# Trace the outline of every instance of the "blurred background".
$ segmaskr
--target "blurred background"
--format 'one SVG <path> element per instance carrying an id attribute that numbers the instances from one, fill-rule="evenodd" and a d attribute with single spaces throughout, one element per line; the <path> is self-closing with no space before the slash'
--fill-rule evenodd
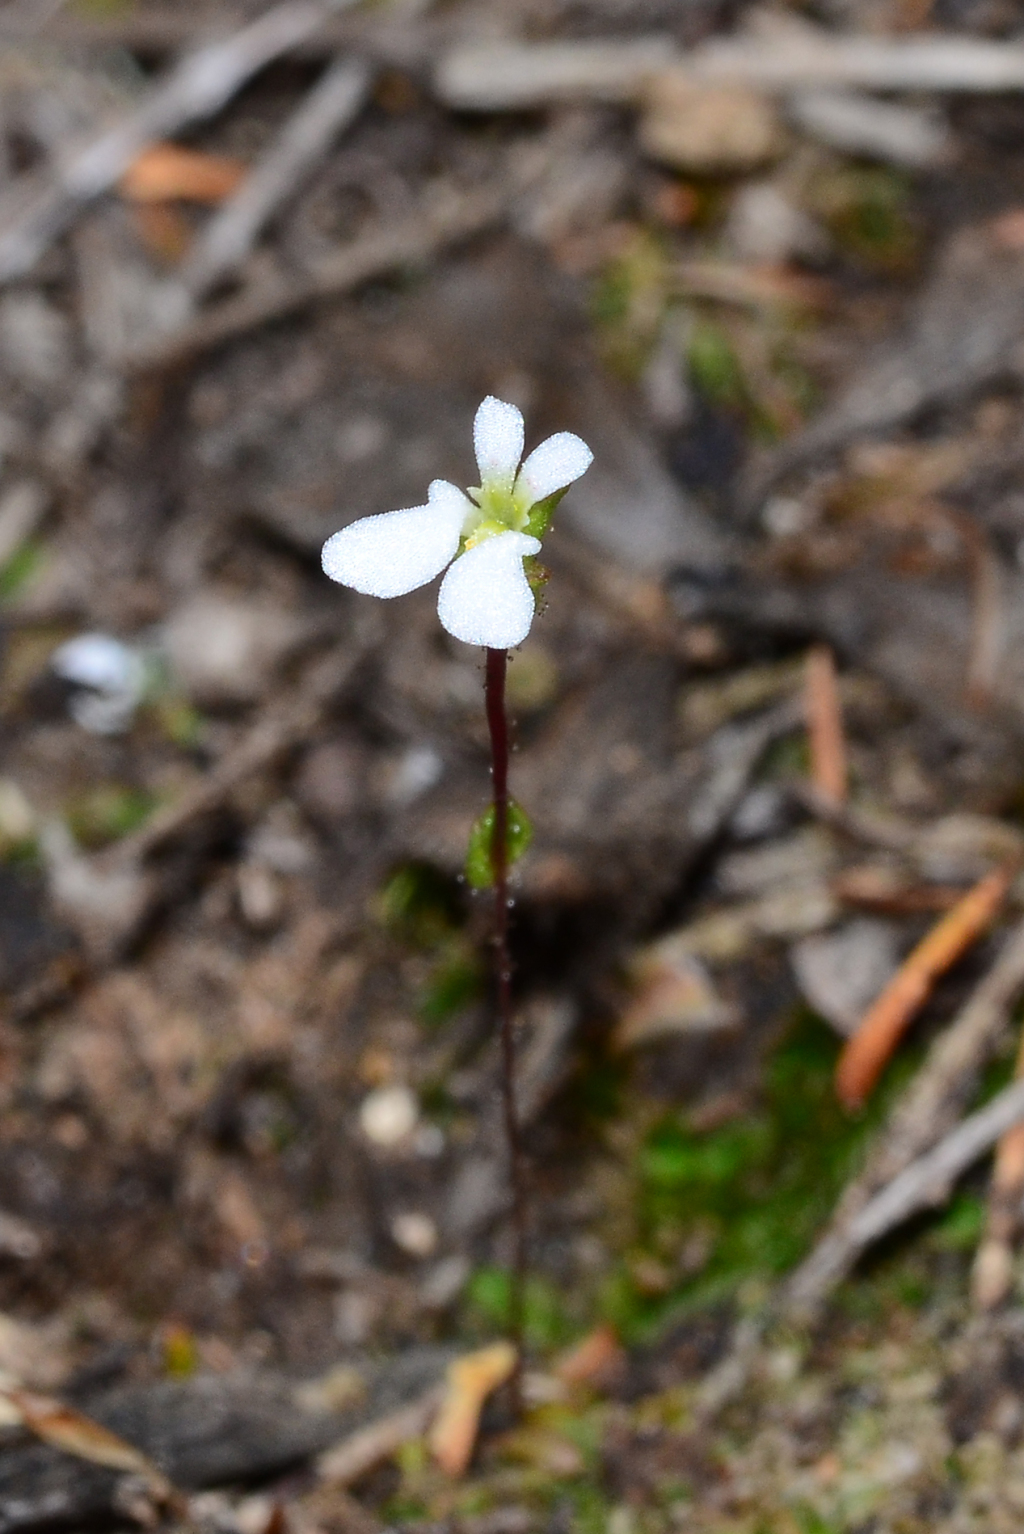
<path id="1" fill-rule="evenodd" d="M 375 0 L 194 0 L 5 0 L 0 38 L 0 1532 L 163 1525 L 236 1534 L 375 1529 L 822 1534 L 1014 1529 L 1024 1505 L 1024 1345 L 1016 1268 L 1024 1147 L 1002 1120 L 936 1182 L 920 1160 L 1015 1081 L 1024 856 L 1024 17 L 1012 0 Z M 356 517 L 420 503 L 433 477 L 473 484 L 472 414 L 488 392 L 524 410 L 529 448 L 557 429 L 578 432 L 596 455 L 547 537 L 544 608 L 508 673 L 516 736 L 511 785 L 536 831 L 514 880 L 513 943 L 531 1203 L 527 1415 L 517 1422 L 477 1356 L 508 1321 L 510 1243 L 491 988 L 489 902 L 462 878 L 468 832 L 489 798 L 481 655 L 441 630 L 433 587 L 384 604 L 331 585 L 318 568 L 323 539 Z M 445 1368 L 468 1352 L 478 1368 L 459 1445 L 423 1440 Z M 881 1224 L 856 1219 L 911 1169 Z"/>

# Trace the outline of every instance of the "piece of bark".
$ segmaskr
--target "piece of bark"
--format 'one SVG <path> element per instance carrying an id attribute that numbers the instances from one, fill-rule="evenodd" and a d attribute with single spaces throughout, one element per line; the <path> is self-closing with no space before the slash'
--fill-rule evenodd
<path id="1" fill-rule="evenodd" d="M 188 55 L 153 89 L 134 113 L 52 168 L 26 204 L 24 184 L 11 186 L 11 203 L 18 210 L 4 221 L 0 212 L 0 284 L 28 274 L 49 246 L 88 204 L 111 189 L 144 149 L 221 110 L 252 76 L 314 32 L 328 17 L 352 4 L 355 0 L 285 0 L 228 38 L 207 45 Z"/>
<path id="2" fill-rule="evenodd" d="M 155 1462 L 175 1486 L 188 1490 L 262 1480 L 314 1458 L 381 1416 L 405 1409 L 439 1387 L 451 1350 L 424 1348 L 365 1369 L 367 1388 L 364 1400 L 344 1414 L 310 1409 L 292 1382 L 280 1377 L 252 1375 L 201 1376 L 190 1380 L 124 1387 L 84 1401 L 88 1413 Z M 0 1453 L 0 1534 L 29 1534 L 33 1531 L 115 1520 L 125 1478 L 49 1447 L 16 1443 Z"/>

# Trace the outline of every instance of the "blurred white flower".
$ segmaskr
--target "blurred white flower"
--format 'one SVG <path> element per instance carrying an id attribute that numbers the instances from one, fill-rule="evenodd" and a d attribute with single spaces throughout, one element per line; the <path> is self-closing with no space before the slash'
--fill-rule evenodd
<path id="1" fill-rule="evenodd" d="M 120 734 L 130 727 L 135 710 L 147 691 L 148 669 L 143 655 L 112 636 L 101 633 L 82 634 L 59 646 L 51 658 L 51 667 L 55 674 L 76 687 L 67 704 L 72 717 L 84 729 L 97 734 Z"/>
<path id="2" fill-rule="evenodd" d="M 430 483 L 427 505 L 364 517 L 332 536 L 323 547 L 322 562 L 327 576 L 360 592 L 386 598 L 402 595 L 428 582 L 448 567 L 439 594 L 438 613 L 445 630 L 466 643 L 506 650 L 520 643 L 529 632 L 536 605 L 522 564 L 525 557 L 537 553 L 553 506 L 547 505 L 585 472 L 594 456 L 582 439 L 568 432 L 556 433 L 538 446 L 520 466 L 524 442 L 524 420 L 517 407 L 488 396 L 478 408 L 473 437 L 481 484 L 467 493 L 440 479 Z"/>

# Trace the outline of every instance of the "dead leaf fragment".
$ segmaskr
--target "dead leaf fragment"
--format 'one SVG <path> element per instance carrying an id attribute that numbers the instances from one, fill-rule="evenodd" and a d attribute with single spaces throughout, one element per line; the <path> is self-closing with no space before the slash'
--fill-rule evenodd
<path id="1" fill-rule="evenodd" d="M 635 987 L 633 998 L 620 1019 L 611 1039 L 613 1049 L 622 1051 L 673 1035 L 717 1032 L 734 1026 L 738 1019 L 734 1010 L 716 991 L 709 975 L 700 960 L 670 939 L 649 947 L 637 956 L 631 965 Z"/>
<path id="2" fill-rule="evenodd" d="M 122 196 L 136 203 L 158 203 L 177 199 L 215 205 L 223 201 L 236 189 L 247 171 L 240 161 L 184 148 L 171 143 L 158 143 L 145 150 L 122 176 L 119 186 Z"/>
<path id="3" fill-rule="evenodd" d="M 162 1499 L 172 1496 L 172 1489 L 166 1478 L 144 1454 L 93 1419 L 54 1398 L 9 1387 L 0 1389 L 0 1399 L 18 1413 L 22 1423 L 43 1442 L 81 1459 L 113 1469 L 143 1477 L 153 1492 Z"/>
<path id="4" fill-rule="evenodd" d="M 489 1395 L 510 1378 L 516 1363 L 516 1350 L 508 1342 L 499 1342 L 455 1361 L 448 1368 L 442 1405 L 429 1435 L 430 1449 L 436 1461 L 449 1476 L 458 1477 L 464 1474 L 470 1462 L 476 1441 L 481 1410 Z"/>
<path id="5" fill-rule="evenodd" d="M 554 1371 L 557 1378 L 567 1385 L 600 1383 L 619 1367 L 625 1356 L 617 1335 L 610 1325 L 602 1324 L 590 1332 L 555 1362 Z"/>
<path id="6" fill-rule="evenodd" d="M 714 175 L 748 171 L 774 158 L 783 149 L 783 134 L 778 114 L 770 101 L 743 85 L 698 85 L 686 71 L 665 69 L 651 76 L 639 128 L 640 147 L 653 159 L 683 172 Z"/>

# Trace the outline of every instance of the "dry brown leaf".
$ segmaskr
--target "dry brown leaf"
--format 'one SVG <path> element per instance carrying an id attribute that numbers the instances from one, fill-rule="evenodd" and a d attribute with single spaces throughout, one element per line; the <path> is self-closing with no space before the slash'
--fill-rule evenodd
<path id="1" fill-rule="evenodd" d="M 192 230 L 186 212 L 170 201 L 140 202 L 133 210 L 136 229 L 150 254 L 167 265 L 174 265 L 181 261 L 188 251 L 192 238 Z"/>
<path id="2" fill-rule="evenodd" d="M 569 1385 L 600 1383 L 619 1367 L 625 1356 L 617 1335 L 613 1328 L 606 1323 L 595 1328 L 556 1361 L 553 1372 L 558 1379 Z"/>
<path id="3" fill-rule="evenodd" d="M 836 1072 L 836 1092 L 846 1108 L 858 1108 L 865 1102 L 906 1028 L 927 998 L 939 976 L 955 964 L 991 923 L 1003 902 L 1019 866 L 1017 862 L 1008 863 L 982 878 L 932 929 L 912 951 L 893 978 L 866 1013 L 858 1029 L 841 1053 Z"/>
<path id="4" fill-rule="evenodd" d="M 477 1436 L 481 1411 L 488 1396 L 511 1377 L 516 1364 L 516 1350 L 509 1342 L 500 1342 L 454 1361 L 448 1368 L 442 1405 L 429 1435 L 430 1449 L 436 1461 L 449 1476 L 457 1477 L 464 1474 L 471 1460 Z"/>
<path id="5" fill-rule="evenodd" d="M 667 1037 L 687 1034 L 712 1034 L 734 1027 L 739 1020 L 735 1010 L 716 991 L 710 977 L 699 959 L 669 938 L 636 954 L 630 966 L 634 985 L 633 995 L 612 1035 L 611 1048 L 622 1052 Z"/>
<path id="6" fill-rule="evenodd" d="M 142 1476 L 155 1494 L 162 1498 L 170 1497 L 172 1489 L 166 1478 L 144 1454 L 93 1419 L 53 1398 L 14 1388 L 0 1388 L 0 1399 L 8 1403 L 18 1413 L 23 1424 L 43 1442 L 79 1458 L 113 1469 Z"/>
<path id="7" fill-rule="evenodd" d="M 239 161 L 184 148 L 171 143 L 158 143 L 144 151 L 120 179 L 119 190 L 129 201 L 140 203 L 159 203 L 177 199 L 215 205 L 225 200 L 238 186 L 246 173 L 246 167 Z"/>

